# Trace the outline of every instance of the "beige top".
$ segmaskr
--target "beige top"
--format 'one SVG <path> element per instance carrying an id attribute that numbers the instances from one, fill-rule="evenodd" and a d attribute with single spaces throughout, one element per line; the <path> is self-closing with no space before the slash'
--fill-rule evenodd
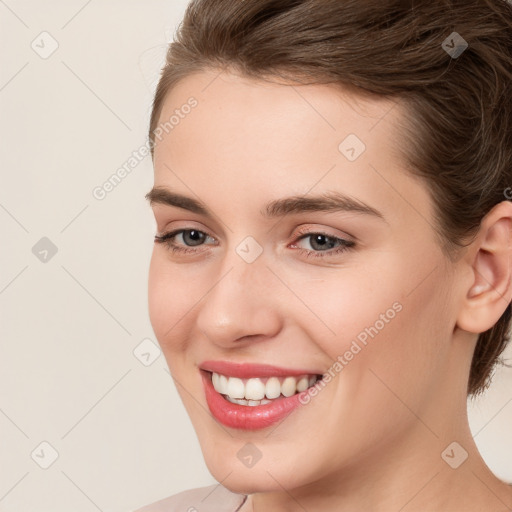
<path id="1" fill-rule="evenodd" d="M 247 495 L 236 494 L 219 484 L 210 486 L 192 489 L 174 495 L 162 500 L 133 511 L 134 512 L 241 512 L 242 506 L 247 502 Z"/>
<path id="2" fill-rule="evenodd" d="M 136 510 L 132 512 L 238 512 L 247 499 L 246 495 L 233 493 L 218 483 L 217 485 L 210 486 L 192 489 L 184 491 Z"/>

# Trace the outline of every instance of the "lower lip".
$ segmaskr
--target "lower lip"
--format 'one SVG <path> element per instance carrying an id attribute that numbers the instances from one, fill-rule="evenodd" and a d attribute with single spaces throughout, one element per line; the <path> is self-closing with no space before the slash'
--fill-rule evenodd
<path id="1" fill-rule="evenodd" d="M 257 406 L 245 406 L 229 402 L 219 393 L 214 389 L 210 373 L 201 370 L 207 403 L 211 413 L 217 421 L 226 426 L 232 428 L 246 430 L 259 430 L 270 426 L 282 420 L 301 404 L 300 399 L 301 395 L 306 393 L 306 391 L 288 397 L 284 397 L 273 399 L 271 403 Z"/>

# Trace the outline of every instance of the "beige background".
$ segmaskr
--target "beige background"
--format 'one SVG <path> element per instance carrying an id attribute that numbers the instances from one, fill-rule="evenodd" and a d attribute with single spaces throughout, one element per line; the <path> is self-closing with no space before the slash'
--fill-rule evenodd
<path id="1" fill-rule="evenodd" d="M 188 488 L 215 483 L 205 467 L 192 427 L 182 407 L 162 356 L 158 354 L 147 313 L 146 282 L 154 226 L 151 213 L 143 197 L 153 183 L 150 157 L 146 157 L 101 201 L 92 194 L 145 143 L 152 96 L 166 47 L 185 8 L 185 0 L 104 0 L 30 1 L 0 0 L 0 135 L 1 145 L 0 229 L 3 239 L 0 254 L 0 512 L 63 512 L 126 511 Z M 485 400 L 470 406 L 471 426 L 485 458 L 497 475 L 512 482 L 512 370 L 500 371 Z"/>

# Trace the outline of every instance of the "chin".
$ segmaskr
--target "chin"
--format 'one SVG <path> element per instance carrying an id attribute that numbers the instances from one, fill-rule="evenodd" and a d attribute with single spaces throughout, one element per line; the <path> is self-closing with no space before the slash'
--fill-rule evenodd
<path id="1" fill-rule="evenodd" d="M 284 489 L 291 489 L 306 485 L 314 480 L 313 475 L 303 474 L 298 474 L 296 465 L 290 468 L 288 463 L 281 466 L 278 462 L 266 463 L 262 459 L 253 468 L 245 468 L 237 459 L 235 463 L 229 464 L 223 460 L 220 462 L 222 455 L 217 458 L 213 457 L 205 459 L 206 464 L 213 477 L 225 487 L 234 493 L 245 494 L 252 494 L 262 492 L 280 492 Z"/>
<path id="2" fill-rule="evenodd" d="M 212 474 L 221 484 L 232 492 L 240 494 L 252 494 L 264 492 L 277 492 L 282 491 L 283 486 L 288 489 L 294 487 L 293 483 L 288 482 L 283 485 L 281 485 L 267 473 L 265 475 L 261 474 L 255 475 L 248 471 L 236 474 L 234 472 L 226 478 L 226 473 L 222 474 Z"/>

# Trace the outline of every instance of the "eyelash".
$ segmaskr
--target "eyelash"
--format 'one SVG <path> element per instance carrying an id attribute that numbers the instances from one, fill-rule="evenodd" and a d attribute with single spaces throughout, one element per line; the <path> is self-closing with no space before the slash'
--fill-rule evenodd
<path id="1" fill-rule="evenodd" d="M 301 248 L 296 249 L 299 253 L 309 258 L 323 258 L 335 256 L 351 249 L 355 246 L 354 242 L 333 236 L 326 234 L 328 233 L 309 231 L 299 231 L 300 237 L 296 239 L 293 243 L 294 244 L 304 239 L 318 235 L 324 236 L 328 239 L 340 244 L 337 248 L 333 248 L 325 251 L 314 251 Z M 198 252 L 194 248 L 188 247 L 184 248 L 177 245 L 171 240 L 176 236 L 183 233 L 195 231 L 211 238 L 214 238 L 202 231 L 194 229 L 179 229 L 165 234 L 161 236 L 155 236 L 155 242 L 161 244 L 165 244 L 169 250 L 171 250 L 173 254 L 193 254 Z"/>

